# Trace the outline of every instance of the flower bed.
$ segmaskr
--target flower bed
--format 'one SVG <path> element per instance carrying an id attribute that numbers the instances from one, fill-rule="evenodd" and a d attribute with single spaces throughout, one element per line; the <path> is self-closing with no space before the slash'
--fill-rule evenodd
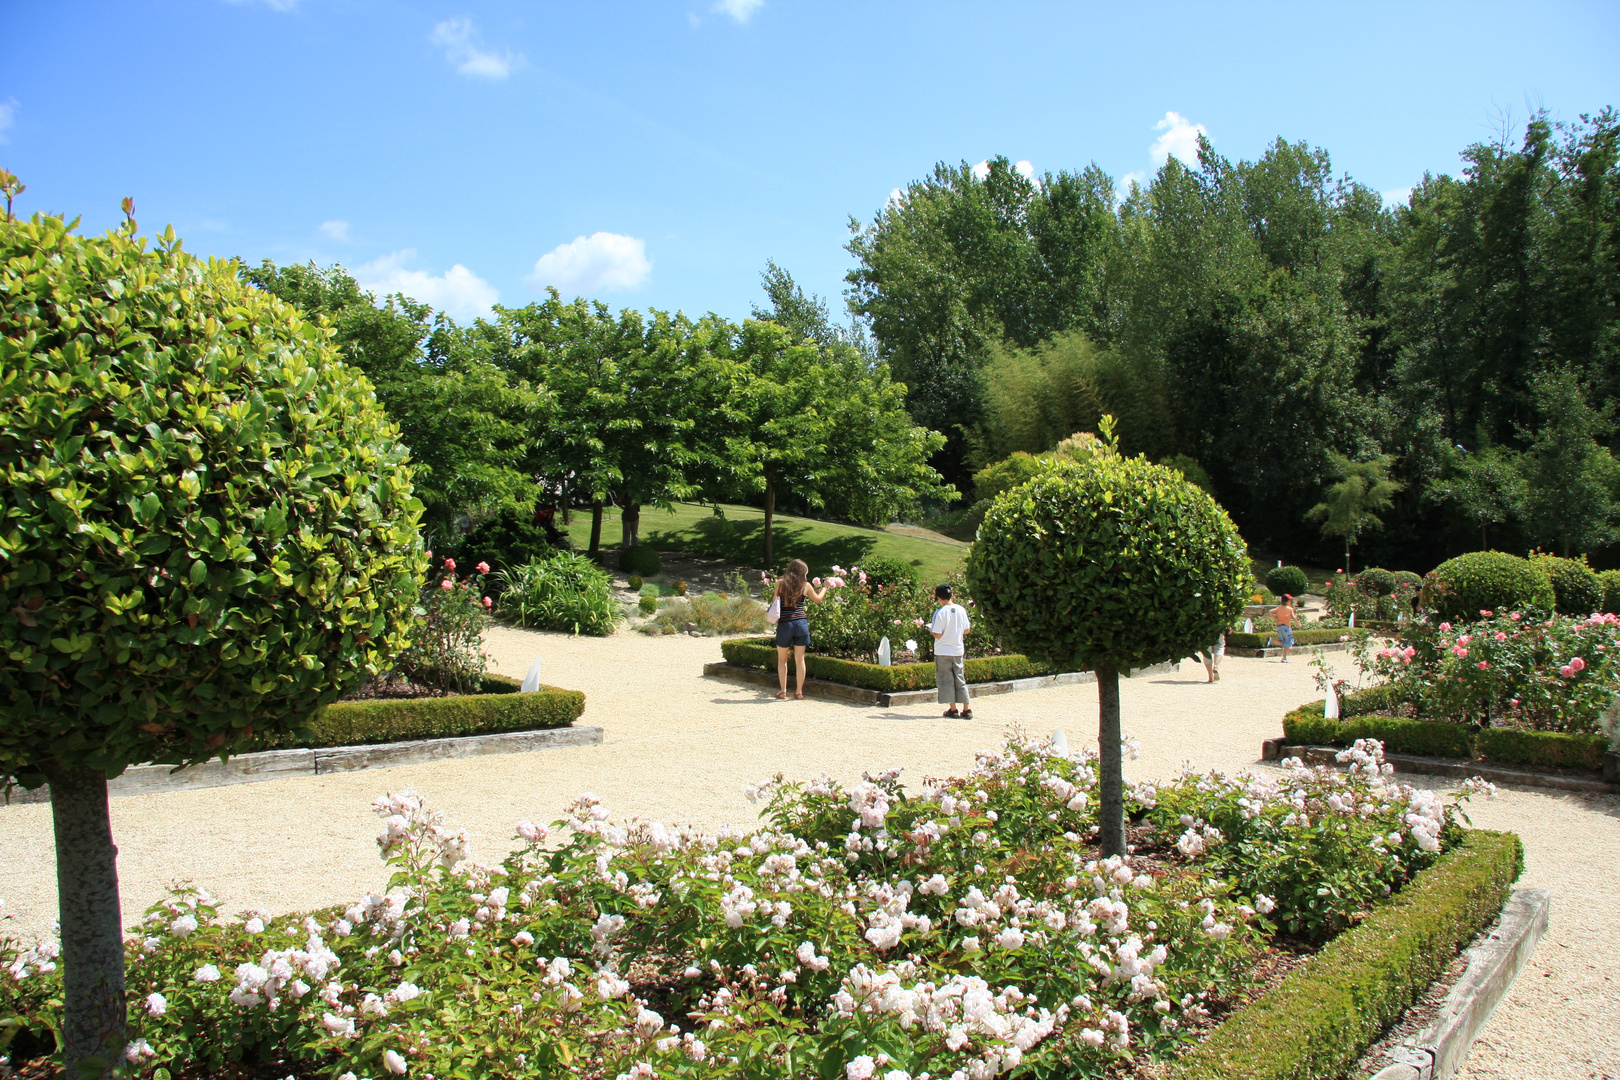
<path id="1" fill-rule="evenodd" d="M 892 692 L 932 688 L 937 681 L 934 663 L 905 663 L 888 666 L 808 652 L 805 657 L 806 672 L 811 677 L 882 692 Z M 1054 667 L 1017 654 L 966 659 L 964 667 L 968 683 L 993 682 L 1055 673 Z M 722 642 L 722 655 L 732 665 L 776 671 L 778 660 L 773 638 L 736 638 Z M 790 678 L 796 678 L 796 664 L 789 658 Z"/>
<path id="2" fill-rule="evenodd" d="M 1334 629 L 1318 630 L 1296 629 L 1294 633 L 1294 648 L 1302 648 L 1307 646 L 1341 642 L 1349 640 L 1351 632 L 1347 629 Z M 1255 649 L 1280 646 L 1274 645 L 1276 633 L 1244 633 L 1240 631 L 1229 631 L 1226 636 L 1226 644 L 1228 648 L 1248 648 Z"/>
<path id="3" fill-rule="evenodd" d="M 572 724 L 584 711 L 585 696 L 582 692 L 543 685 L 538 692 L 523 694 L 516 680 L 486 674 L 481 676 L 482 693 L 432 698 L 389 699 L 334 703 L 306 725 L 307 735 L 254 740 L 237 751 L 334 747 L 554 728 Z"/>
<path id="4" fill-rule="evenodd" d="M 1335 998 L 1300 1002 L 1349 1024 L 1332 1038 L 1334 1053 L 1350 1053 L 1381 1009 L 1470 935 L 1513 858 L 1466 879 L 1477 839 L 1448 860 L 1441 853 L 1464 842 L 1454 803 L 1392 781 L 1379 766 L 1377 746 L 1356 746 L 1350 773 L 1294 766 L 1278 776 L 1184 775 L 1164 785 L 1132 784 L 1129 805 L 1141 822 L 1132 857 L 1096 858 L 1096 761 L 1071 759 L 1034 740 L 981 754 L 970 776 L 907 792 L 891 770 L 846 790 L 831 780 L 763 783 L 749 793 L 769 799 L 761 829 L 710 836 L 649 822 L 617 827 L 595 797 L 583 794 L 550 829 L 519 822 L 520 849 L 495 867 L 470 862 L 466 840 L 410 793 L 378 799 L 389 887 L 350 906 L 301 915 L 222 920 L 208 895 L 186 887 L 151 909 L 128 944 L 132 1072 L 191 1080 L 246 1065 L 274 1076 L 465 1076 L 614 1078 L 883 1077 L 887 1080 L 1093 1075 L 1185 1049 L 1217 1008 L 1249 989 L 1253 957 L 1279 931 L 1321 942 L 1363 918 L 1391 929 L 1375 938 L 1388 962 L 1369 956 L 1357 935 L 1306 970 L 1343 971 Z M 59 1020 L 61 977 L 53 949 L 0 942 L 0 1016 L 16 1064 L 48 1050 Z M 1358 999 L 1365 979 L 1348 961 L 1368 963 L 1402 982 Z M 1463 909 L 1431 901 L 1468 895 Z"/>

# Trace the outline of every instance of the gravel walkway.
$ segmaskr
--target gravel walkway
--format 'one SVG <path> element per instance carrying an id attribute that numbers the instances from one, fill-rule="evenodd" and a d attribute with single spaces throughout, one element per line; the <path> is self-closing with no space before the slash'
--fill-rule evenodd
<path id="1" fill-rule="evenodd" d="M 746 783 L 782 772 L 800 778 L 825 772 L 851 783 L 864 771 L 902 765 L 909 781 L 964 772 L 1011 727 L 1042 735 L 1062 726 L 1074 745 L 1095 744 L 1096 687 L 1064 687 L 982 699 L 973 721 L 945 721 L 933 704 L 884 710 L 814 700 L 779 702 L 756 690 L 700 677 L 702 663 L 720 658 L 717 640 L 620 634 L 607 640 L 496 629 L 486 639 L 499 671 L 521 677 L 539 651 L 545 681 L 587 692 L 586 722 L 606 728 L 604 744 L 111 800 L 127 923 L 132 922 L 169 882 L 188 880 L 210 888 L 229 912 L 252 907 L 276 913 L 350 901 L 384 884 L 370 800 L 386 789 L 415 788 L 471 835 L 475 855 L 491 862 L 512 846 L 513 825 L 522 818 L 550 821 L 577 792 L 592 789 L 616 815 L 705 825 L 749 822 L 755 810 L 740 794 Z M 1620 1078 L 1620 887 L 1620 800 L 1522 789 L 1476 806 L 1475 824 L 1519 832 L 1529 852 L 1523 884 L 1549 889 L 1554 897 L 1551 929 L 1464 1068 L 1466 1078 Z M 1185 662 L 1178 673 L 1126 681 L 1122 687 L 1123 728 L 1142 742 L 1141 759 L 1127 763 L 1128 776 L 1168 777 L 1186 760 L 1201 768 L 1254 767 L 1261 739 L 1278 735 L 1281 714 L 1314 696 L 1310 667 L 1297 655 L 1293 663 L 1227 657 L 1220 683 L 1206 684 L 1201 665 Z M 8 905 L 4 932 L 34 934 L 49 930 L 56 910 L 49 805 L 0 806 L 0 895 Z"/>

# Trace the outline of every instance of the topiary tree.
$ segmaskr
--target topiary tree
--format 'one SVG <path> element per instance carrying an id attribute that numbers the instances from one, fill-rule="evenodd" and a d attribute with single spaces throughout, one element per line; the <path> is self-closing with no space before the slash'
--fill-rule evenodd
<path id="1" fill-rule="evenodd" d="M 1620 614 L 1620 570 L 1606 570 L 1598 573 L 1598 577 L 1603 590 L 1603 595 L 1601 611 L 1613 614 Z"/>
<path id="2" fill-rule="evenodd" d="M 1420 598 L 1420 605 L 1438 619 L 1464 622 L 1479 620 L 1481 611 L 1508 612 L 1525 609 L 1550 613 L 1555 607 L 1555 593 L 1547 574 L 1529 560 L 1498 551 L 1477 551 L 1463 554 L 1441 564 L 1425 577 Z"/>
<path id="3" fill-rule="evenodd" d="M 1100 841 L 1104 854 L 1125 853 L 1119 691 L 1119 672 L 1185 656 L 1207 646 L 1241 614 L 1250 573 L 1245 546 L 1234 524 L 1211 497 L 1170 469 L 1139 458 L 1097 455 L 1071 464 L 1058 463 L 1036 478 L 996 497 L 966 560 L 966 577 L 980 618 L 1011 647 L 1054 663 L 1095 670 L 1100 696 Z"/>
<path id="4" fill-rule="evenodd" d="M 1382 568 L 1367 568 L 1357 575 L 1355 581 L 1358 587 L 1369 595 L 1377 597 L 1386 597 L 1392 595 L 1397 587 L 1398 581 L 1394 573 Z"/>
<path id="5" fill-rule="evenodd" d="M 1269 569 L 1265 576 L 1265 583 L 1268 589 L 1279 596 L 1286 594 L 1298 596 L 1304 593 L 1309 587 L 1308 579 L 1304 571 L 1298 566 L 1288 565 Z"/>
<path id="6" fill-rule="evenodd" d="M 0 219 L 0 652 L 0 782 L 50 786 L 56 848 L 65 999 L 61 1045 L 69 1076 L 108 1074 L 121 1063 L 125 1037 L 124 952 L 106 780 L 136 762 L 187 764 L 226 754 L 248 737 L 294 732 L 350 684 L 375 674 L 403 644 L 424 564 L 406 454 L 363 377 L 339 363 L 328 335 L 281 302 L 237 282 L 234 265 L 190 257 L 168 229 L 149 252 L 132 222 L 101 238 L 83 238 L 58 217 L 13 218 Z"/>
<path id="7" fill-rule="evenodd" d="M 1554 609 L 1557 613 L 1572 616 L 1588 616 L 1603 609 L 1604 586 L 1584 558 L 1565 558 L 1539 553 L 1532 556 L 1531 562 L 1545 572 L 1552 584 L 1555 600 Z"/>

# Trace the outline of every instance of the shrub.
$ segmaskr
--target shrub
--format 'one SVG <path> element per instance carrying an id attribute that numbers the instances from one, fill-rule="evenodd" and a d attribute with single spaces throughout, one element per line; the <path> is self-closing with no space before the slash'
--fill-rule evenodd
<path id="1" fill-rule="evenodd" d="M 362 374 L 341 364 L 329 332 L 269 295 L 239 283 L 234 263 L 194 259 L 169 230 L 148 250 L 131 225 L 99 238 L 79 237 L 58 217 L 19 221 L 0 217 L 0 651 L 0 782 L 51 783 L 65 968 L 78 976 L 69 985 L 61 1046 L 67 1073 L 125 1047 L 124 959 L 105 778 L 136 762 L 191 763 L 230 752 L 254 735 L 294 731 L 348 687 L 386 668 L 404 645 L 424 563 L 406 451 Z"/>
<path id="2" fill-rule="evenodd" d="M 1529 560 L 1498 551 L 1477 551 L 1461 555 L 1442 563 L 1425 577 L 1421 597 L 1421 605 L 1437 619 L 1468 622 L 1481 618 L 1481 611 L 1550 613 L 1556 604 L 1553 587 L 1545 572 Z"/>
<path id="3" fill-rule="evenodd" d="M 1532 556 L 1532 563 L 1544 571 L 1553 586 L 1556 613 L 1572 616 L 1586 616 L 1603 610 L 1604 594 L 1603 583 L 1583 558 L 1571 559 L 1542 554 Z"/>
<path id="4" fill-rule="evenodd" d="M 881 692 L 896 692 L 928 688 L 935 685 L 936 674 L 933 663 L 894 664 L 888 667 L 870 663 L 827 656 L 812 652 L 806 655 L 806 673 L 812 677 Z M 964 662 L 965 676 L 969 683 L 994 682 L 1052 674 L 1055 668 L 1015 653 L 987 657 L 970 657 Z M 775 670 L 777 662 L 773 638 L 735 638 L 722 643 L 722 654 L 728 662 L 738 666 Z M 790 673 L 797 670 L 790 657 Z"/>
<path id="5" fill-rule="evenodd" d="M 685 580 L 675 581 L 674 587 L 676 594 L 683 597 L 687 595 L 689 588 L 688 584 Z"/>
<path id="6" fill-rule="evenodd" d="M 567 631 L 603 636 L 611 634 L 622 616 L 620 608 L 612 593 L 611 578 L 604 570 L 586 557 L 570 552 L 557 552 L 550 556 L 501 573 L 505 586 L 497 607 L 498 612 L 520 626 Z"/>
<path id="7" fill-rule="evenodd" d="M 1371 1042 L 1417 1000 L 1475 934 L 1499 914 L 1523 868 L 1523 846 L 1514 834 L 1470 831 L 1460 845 L 1382 906 L 1270 991 L 1226 1021 L 1170 1070 L 1171 1080 L 1288 1080 L 1345 1075 Z"/>
<path id="8" fill-rule="evenodd" d="M 643 587 L 644 583 L 644 579 L 639 575 L 632 574 L 628 579 L 627 584 L 629 589 L 639 592 Z"/>
<path id="9" fill-rule="evenodd" d="M 487 611 L 492 601 L 484 593 L 488 564 L 481 564 L 475 575 L 460 578 L 454 559 L 444 559 L 441 576 L 425 585 L 420 594 L 409 645 L 400 655 L 391 674 L 399 673 L 418 685 L 466 693 L 478 693 L 488 658 L 482 650 L 482 632 L 489 622 Z"/>
<path id="10" fill-rule="evenodd" d="M 967 558 L 966 574 L 981 618 L 1020 652 L 1059 665 L 1097 672 L 1103 784 L 1100 843 L 1105 854 L 1123 854 L 1124 842 L 1118 672 L 1178 658 L 1208 645 L 1241 614 L 1249 572 L 1245 546 L 1235 526 L 1214 500 L 1175 471 L 1146 461 L 1104 452 L 1059 467 L 997 497 Z M 1112 419 L 1105 417 L 1104 435 L 1112 441 Z"/>
<path id="11" fill-rule="evenodd" d="M 763 632 L 766 628 L 764 616 L 767 606 L 746 596 L 728 596 L 715 592 L 707 592 L 691 598 L 678 598 L 667 605 L 657 614 L 656 623 L 676 630 L 683 629 L 690 623 L 706 635 L 721 636 Z"/>
<path id="12" fill-rule="evenodd" d="M 1278 596 L 1289 594 L 1297 597 L 1307 591 L 1309 584 L 1306 574 L 1299 566 L 1286 565 L 1281 567 L 1272 567 L 1265 573 L 1265 584 L 1270 591 Z"/>
<path id="13" fill-rule="evenodd" d="M 644 578 L 656 575 L 662 570 L 661 554 L 654 548 L 645 544 L 639 544 L 630 548 L 621 550 L 619 554 L 619 567 L 621 571 L 638 575 Z"/>
<path id="14" fill-rule="evenodd" d="M 478 524 L 466 535 L 453 541 L 442 541 L 434 546 L 442 549 L 440 555 L 452 555 L 464 567 L 483 562 L 498 571 L 524 565 L 550 555 L 555 547 L 542 527 L 534 522 L 532 515 L 509 508 Z"/>
<path id="15" fill-rule="evenodd" d="M 638 609 L 644 615 L 650 616 L 655 614 L 658 610 L 658 603 L 657 598 L 650 596 L 641 596 L 638 600 Z"/>
<path id="16" fill-rule="evenodd" d="M 1481 730 L 1476 736 L 1474 744 L 1477 755 L 1497 761 L 1592 770 L 1602 769 L 1604 751 L 1608 749 L 1608 738 L 1602 734 L 1576 734 L 1561 732 L 1528 731 L 1502 727 L 1490 727 Z"/>
<path id="17" fill-rule="evenodd" d="M 1620 614 L 1620 570 L 1607 570 L 1598 573 L 1599 582 L 1603 590 L 1603 596 L 1601 610 L 1605 613 Z"/>
<path id="18" fill-rule="evenodd" d="M 1470 728 L 1460 724 L 1372 715 L 1362 715 L 1335 720 L 1323 716 L 1324 702 L 1318 701 L 1302 707 L 1284 718 L 1284 733 L 1290 743 L 1309 745 L 1351 746 L 1359 739 L 1378 739 L 1387 752 L 1469 759 L 1473 756 Z"/>
<path id="19" fill-rule="evenodd" d="M 1412 571 L 1393 571 L 1397 584 L 1411 587 L 1415 591 L 1421 589 L 1423 582 L 1422 576 Z"/>
<path id="20" fill-rule="evenodd" d="M 1397 587 L 1398 580 L 1393 572 L 1377 567 L 1365 569 L 1356 576 L 1356 583 L 1364 591 L 1374 596 L 1385 597 L 1392 595 Z"/>
<path id="21" fill-rule="evenodd" d="M 483 694 L 446 697 L 335 703 L 305 725 L 301 732 L 254 740 L 253 749 L 316 748 L 373 744 L 563 727 L 569 725 L 582 714 L 586 698 L 582 692 L 544 686 L 537 692 L 519 693 L 518 681 L 486 675 Z"/>
<path id="22" fill-rule="evenodd" d="M 975 499 L 988 503 L 1003 492 L 1024 483 L 1041 472 L 1043 465 L 1041 460 L 1026 452 L 1018 451 L 1006 458 L 985 467 L 973 475 Z"/>
<path id="23" fill-rule="evenodd" d="M 919 579 L 916 569 L 908 563 L 896 558 L 881 556 L 874 556 L 865 560 L 858 569 L 866 575 L 866 583 L 869 589 L 889 587 L 913 588 L 919 584 Z"/>

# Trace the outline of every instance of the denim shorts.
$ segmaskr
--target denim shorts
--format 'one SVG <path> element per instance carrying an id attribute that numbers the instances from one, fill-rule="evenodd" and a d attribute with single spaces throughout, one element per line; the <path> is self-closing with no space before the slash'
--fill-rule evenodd
<path id="1" fill-rule="evenodd" d="M 810 636 L 807 617 L 778 621 L 776 628 L 776 647 L 810 646 Z"/>
<path id="2" fill-rule="evenodd" d="M 1281 647 L 1290 648 L 1294 645 L 1294 637 L 1293 628 L 1288 625 L 1279 625 L 1277 628 L 1277 635 Z"/>

